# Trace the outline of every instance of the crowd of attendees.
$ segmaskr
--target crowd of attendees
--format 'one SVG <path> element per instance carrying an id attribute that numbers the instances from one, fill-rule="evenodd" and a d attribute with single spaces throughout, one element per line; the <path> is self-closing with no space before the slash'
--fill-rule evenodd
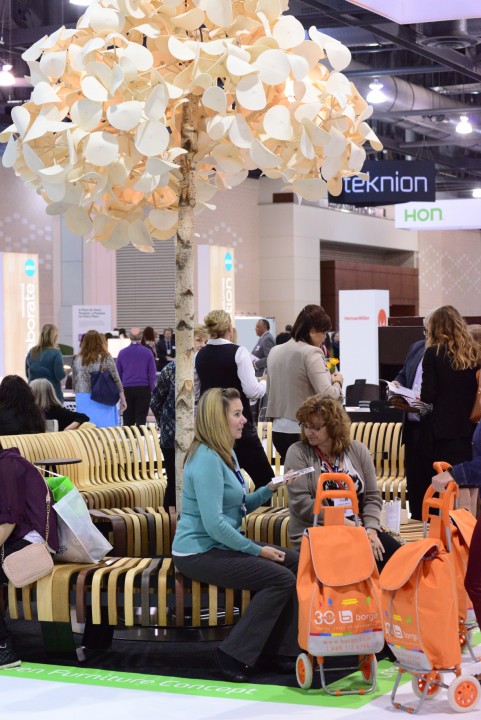
<path id="1" fill-rule="evenodd" d="M 219 672 L 230 681 L 243 682 L 263 657 L 283 672 L 292 672 L 298 651 L 296 580 L 299 547 L 304 530 L 313 524 L 313 505 L 319 473 L 346 473 L 353 479 L 359 503 L 359 514 L 345 510 L 345 524 L 359 524 L 365 527 L 374 559 L 380 571 L 399 546 L 399 538 L 381 526 L 382 499 L 378 489 L 374 464 L 367 446 L 350 438 L 350 419 L 343 407 L 343 377 L 336 366 L 329 368 L 329 358 L 339 359 L 339 333 L 329 334 L 332 322 L 322 307 L 308 304 L 285 330 L 274 338 L 267 318 L 256 323 L 257 341 L 252 351 L 237 344 L 231 317 L 223 310 L 212 310 L 194 331 L 196 416 L 194 438 L 184 458 L 182 504 L 172 551 L 175 567 L 187 577 L 236 589 L 248 589 L 255 593 L 248 609 L 215 653 Z M 75 431 L 87 422 L 102 428 L 118 424 L 122 413 L 124 425 L 145 425 L 150 409 L 158 425 L 167 478 L 166 507 L 175 506 L 175 335 L 168 327 L 159 338 L 152 327 L 130 329 L 130 343 L 114 359 L 108 350 L 107 338 L 95 330 L 86 331 L 72 365 L 72 383 L 77 410 L 64 408 L 61 382 L 65 375 L 56 326 L 46 325 L 26 360 L 27 382 L 18 376 L 6 376 L 0 384 L 0 435 L 46 432 L 46 420 L 57 420 L 59 431 Z M 481 483 L 481 431 L 475 426 L 469 419 L 476 391 L 481 358 L 480 342 L 454 307 L 444 305 L 425 319 L 426 339 L 411 348 L 395 383 L 416 389 L 429 411 L 421 416 L 406 415 L 403 427 L 409 500 L 412 517 L 419 518 L 423 494 L 432 481 L 439 491 L 453 478 L 465 492 L 465 505 L 476 515 L 478 487 Z M 27 543 L 45 540 L 44 496 L 41 513 L 35 506 L 40 497 L 38 477 L 15 450 L 0 451 L 0 542 L 6 555 Z M 270 501 L 274 490 L 284 483 L 288 488 L 290 521 L 289 528 L 290 549 L 250 540 L 240 531 L 245 514 Z M 273 441 L 284 466 L 283 478 L 273 483 L 273 470 L 259 438 L 255 418 L 262 406 L 273 425 Z M 467 582 L 477 619 L 481 622 L 481 573 L 478 559 L 481 548 L 481 526 L 478 522 L 473 540 Z M 109 406 L 96 400 L 91 374 L 107 374 L 119 401 Z M 0 616 L 0 668 L 18 664 L 11 636 Z M 453 469 L 433 478 L 432 462 L 445 459 Z M 296 479 L 293 472 L 312 466 L 315 470 Z M 249 475 L 256 489 L 250 493 L 242 469 Z M 23 481 L 30 472 L 32 483 Z M 49 545 L 55 550 L 54 536 Z"/>

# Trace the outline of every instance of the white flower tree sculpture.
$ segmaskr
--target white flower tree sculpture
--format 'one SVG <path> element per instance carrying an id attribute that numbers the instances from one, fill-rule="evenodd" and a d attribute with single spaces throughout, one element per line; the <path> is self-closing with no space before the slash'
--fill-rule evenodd
<path id="1" fill-rule="evenodd" d="M 181 460 L 193 434 L 193 246 L 195 213 L 208 206 L 216 191 L 240 185 L 251 169 L 259 169 L 270 178 L 281 178 L 294 192 L 311 201 L 323 196 L 326 186 L 334 196 L 341 191 L 342 178 L 360 172 L 366 155 L 362 146 L 367 139 L 376 151 L 382 147 L 366 121 L 372 110 L 341 71 L 350 63 L 350 51 L 340 43 L 311 27 L 308 40 L 302 24 L 292 16 L 281 14 L 288 9 L 288 0 L 93 0 L 74 30 L 62 28 L 36 42 L 22 57 L 28 63 L 33 90 L 29 102 L 12 110 L 13 123 L 0 137 L 7 145 L 2 162 L 45 198 L 48 215 L 63 214 L 70 231 L 115 250 L 131 243 L 141 251 L 153 252 L 155 241 L 177 236 L 176 310 L 176 395 L 178 496 L 181 489 Z"/>

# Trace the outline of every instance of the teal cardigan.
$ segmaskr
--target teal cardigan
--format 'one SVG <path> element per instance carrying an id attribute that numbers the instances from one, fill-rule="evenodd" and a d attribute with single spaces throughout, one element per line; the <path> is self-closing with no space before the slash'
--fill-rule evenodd
<path id="1" fill-rule="evenodd" d="M 204 553 L 214 548 L 235 550 L 256 556 L 260 554 L 262 548 L 241 534 L 243 489 L 237 476 L 223 461 L 217 453 L 204 445 L 200 445 L 194 455 L 189 459 L 184 468 L 182 498 L 182 510 L 173 543 L 172 553 L 182 555 Z M 272 497 L 272 491 L 265 486 L 246 496 L 247 513 L 254 510 Z M 237 461 L 234 454 L 235 465 Z"/>

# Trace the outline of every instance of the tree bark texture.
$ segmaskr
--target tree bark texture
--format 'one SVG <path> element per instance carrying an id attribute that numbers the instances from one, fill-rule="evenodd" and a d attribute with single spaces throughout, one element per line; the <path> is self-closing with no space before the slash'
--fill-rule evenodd
<path id="1" fill-rule="evenodd" d="M 194 297 L 193 292 L 194 270 L 194 215 L 196 200 L 195 175 L 195 166 L 194 157 L 197 150 L 197 119 L 198 97 L 189 94 L 188 101 L 182 105 L 182 125 L 181 130 L 182 148 L 188 152 L 180 156 L 182 179 L 179 192 L 179 219 L 176 240 L 176 288 L 175 297 L 176 319 L 175 335 L 176 343 L 176 437 L 175 441 L 176 491 L 177 512 L 180 512 L 182 487 L 183 465 L 185 454 L 193 438 L 194 418 L 194 385 L 193 380 L 194 362 Z"/>

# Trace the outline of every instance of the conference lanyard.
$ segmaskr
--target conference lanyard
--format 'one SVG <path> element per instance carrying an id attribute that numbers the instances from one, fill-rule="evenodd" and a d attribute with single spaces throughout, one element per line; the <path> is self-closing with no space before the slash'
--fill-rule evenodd
<path id="1" fill-rule="evenodd" d="M 337 455 L 334 465 L 332 465 L 317 447 L 314 447 L 314 450 L 323 463 L 327 465 L 331 472 L 338 473 L 340 464 L 340 457 L 341 456 Z"/>
<path id="2" fill-rule="evenodd" d="M 247 514 L 246 501 L 246 494 L 247 488 L 245 480 L 239 468 L 235 468 L 234 472 L 238 480 L 242 487 L 243 495 L 241 506 L 242 517 L 245 518 Z"/>

